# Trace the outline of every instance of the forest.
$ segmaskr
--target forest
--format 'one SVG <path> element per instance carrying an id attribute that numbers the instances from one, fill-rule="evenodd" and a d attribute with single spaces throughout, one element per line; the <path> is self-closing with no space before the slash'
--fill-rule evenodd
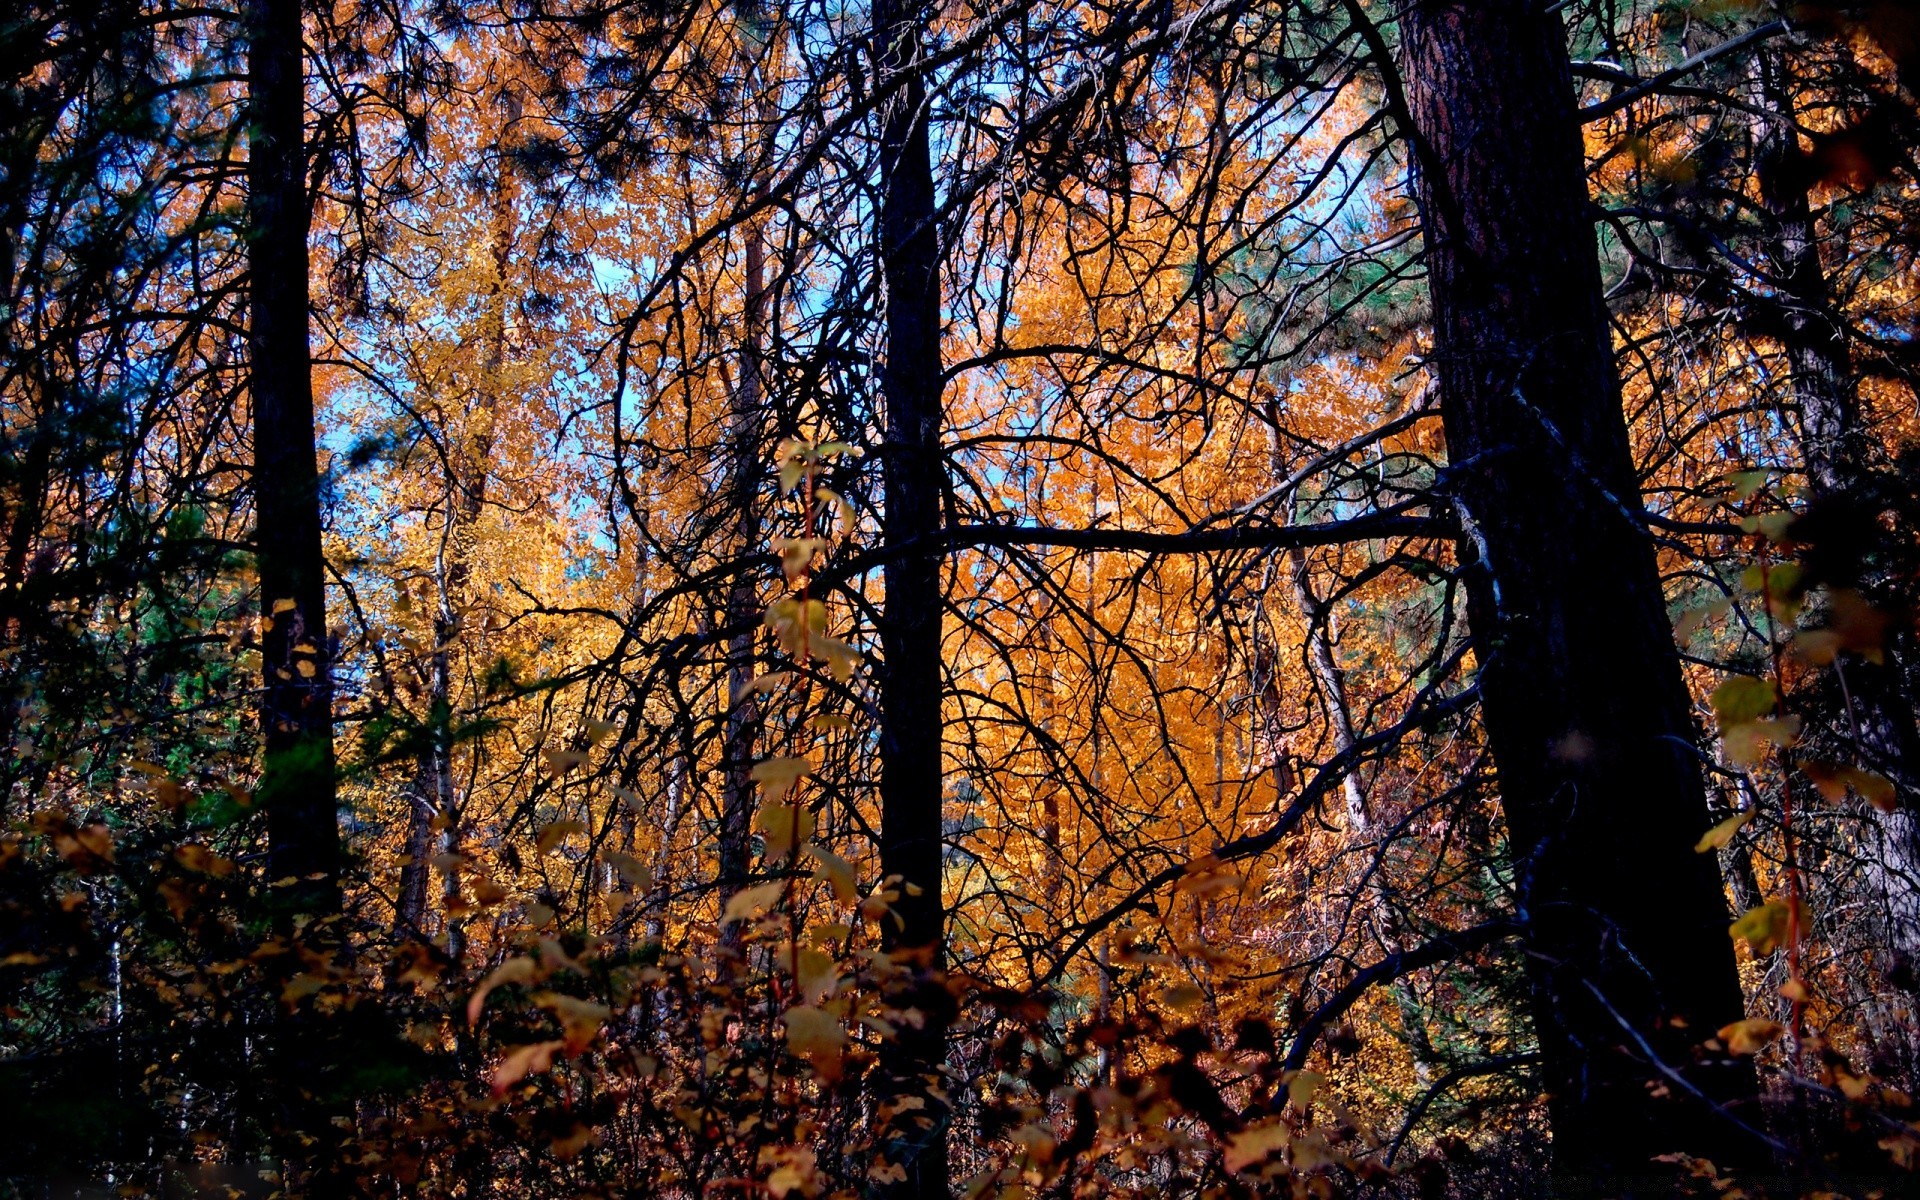
<path id="1" fill-rule="evenodd" d="M 1816 1198 L 1920 1196 L 1920 12 L 1903 0 L 238 0 L 9 0 L 0 10 L 0 1200 L 221 1197 L 806 1200 Z"/>

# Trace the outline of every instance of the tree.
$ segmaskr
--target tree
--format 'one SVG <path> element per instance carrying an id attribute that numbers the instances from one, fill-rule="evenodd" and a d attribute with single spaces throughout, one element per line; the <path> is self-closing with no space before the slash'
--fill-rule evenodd
<path id="1" fill-rule="evenodd" d="M 304 41 L 301 0 L 253 0 L 247 10 L 250 153 L 248 162 L 249 312 L 248 341 L 254 458 L 255 550 L 260 582 L 263 681 L 260 710 L 264 757 L 259 796 L 268 816 L 272 880 L 283 919 L 330 913 L 340 907 L 341 845 L 336 813 L 330 636 L 326 614 L 320 478 L 317 470 L 309 334 L 308 255 L 310 204 L 306 186 Z"/>
<path id="2" fill-rule="evenodd" d="M 944 977 L 945 946 L 943 794 L 942 560 L 935 550 L 942 523 L 941 253 L 931 166 L 929 97 L 924 71 L 926 9 L 916 0 L 883 0 L 874 7 L 872 46 L 880 127 L 878 238 L 887 314 L 880 391 L 884 411 L 882 540 L 901 549 L 884 567 L 885 600 L 880 619 L 880 868 L 901 890 L 885 944 L 906 977 L 894 1004 L 920 1012 L 920 1021 L 904 1020 L 886 1053 L 880 1103 L 896 1108 L 885 1158 L 905 1173 L 887 1192 L 904 1198 L 947 1195 L 947 1106 L 941 1076 L 951 1004 Z M 906 1097 L 920 1097 L 925 1108 L 906 1106 Z"/>
<path id="3" fill-rule="evenodd" d="M 1447 489 L 1476 558 L 1468 595 L 1486 722 L 1521 884 L 1516 906 L 1525 922 L 1534 1019 L 1543 1050 L 1558 1172 L 1596 1180 L 1650 1174 L 1653 1156 L 1680 1151 L 1728 1161 L 1751 1159 L 1750 1073 L 1742 1066 L 1695 1062 L 1698 1039 L 1741 1015 L 1741 999 L 1717 876 L 1690 844 L 1708 822 L 1690 715 L 1628 448 L 1590 219 L 1564 36 L 1557 17 L 1519 0 L 1497 3 L 1428 2 L 1409 6 L 1401 20 L 1406 132 L 1414 144 L 1435 321 L 1433 355 L 1450 463 Z M 1656 1100 L 1656 1080 L 1673 1094 Z"/>

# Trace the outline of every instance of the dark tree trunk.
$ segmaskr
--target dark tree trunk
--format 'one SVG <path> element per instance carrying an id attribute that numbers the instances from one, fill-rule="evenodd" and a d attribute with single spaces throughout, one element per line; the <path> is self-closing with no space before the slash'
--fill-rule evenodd
<path id="1" fill-rule="evenodd" d="M 257 557 L 264 621 L 261 715 L 264 760 L 259 799 L 267 814 L 270 876 L 282 921 L 339 910 L 341 845 L 336 812 L 329 648 L 309 340 L 308 249 L 309 207 L 305 181 L 302 7 L 299 0 L 252 0 L 248 8 L 250 124 L 249 162 L 250 316 L 248 335 L 253 422 Z"/>
<path id="2" fill-rule="evenodd" d="M 880 1189 L 888 1197 L 947 1197 L 947 1112 L 941 1075 L 951 1003 L 944 981 L 941 634 L 943 606 L 938 556 L 928 553 L 890 559 L 884 569 L 885 600 L 881 618 L 881 853 L 883 873 L 902 881 L 894 911 L 900 923 L 884 922 L 888 948 L 905 971 L 893 1005 L 921 1011 L 921 1024 L 904 1021 L 882 1056 L 880 1088 L 890 1096 L 919 1095 L 927 1106 L 898 1112 L 889 1128 L 885 1151 L 888 1161 L 904 1169 L 906 1179 Z M 873 8 L 875 83 L 888 94 L 881 107 L 880 261 L 886 300 L 885 359 L 880 382 L 885 413 L 883 538 L 887 545 L 930 544 L 940 528 L 942 496 L 941 296 L 926 90 L 920 61 L 926 10 L 913 0 L 880 0 Z"/>
<path id="3" fill-rule="evenodd" d="M 718 854 L 718 877 L 722 901 L 744 887 L 749 876 L 754 787 L 751 777 L 759 715 L 758 699 L 747 690 L 755 676 L 758 596 L 751 573 L 737 572 L 727 592 L 725 624 L 739 630 L 728 642 L 728 680 L 731 704 L 724 722 L 721 821 Z M 732 391 L 726 449 L 730 476 L 727 503 L 733 508 L 735 552 L 743 563 L 760 549 L 761 531 L 758 492 L 764 452 L 762 341 L 764 336 L 765 274 L 763 232 L 756 222 L 745 231 L 743 319 L 739 380 Z M 728 925 L 727 936 L 737 939 L 743 926 Z"/>
<path id="4" fill-rule="evenodd" d="M 1470 565 L 1470 620 L 1480 666 L 1485 719 L 1519 870 L 1534 1018 L 1545 1062 L 1557 1169 L 1574 1186 L 1634 1191 L 1633 1175 L 1654 1175 L 1653 1156 L 1679 1150 L 1733 1163 L 1754 1157 L 1756 1145 L 1725 1116 L 1755 1091 L 1750 1070 L 1694 1060 L 1699 1042 L 1743 1011 L 1717 871 L 1691 847 L 1710 819 L 1695 750 L 1695 733 L 1651 546 L 1637 518 L 1641 502 L 1620 406 L 1562 27 L 1534 0 L 1452 0 L 1411 4 L 1402 22 L 1408 112 L 1416 145 L 1451 491 L 1478 559 Z"/>

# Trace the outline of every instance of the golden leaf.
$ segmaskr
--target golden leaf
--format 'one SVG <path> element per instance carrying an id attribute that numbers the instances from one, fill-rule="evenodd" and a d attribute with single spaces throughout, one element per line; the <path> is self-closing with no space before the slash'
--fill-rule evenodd
<path id="1" fill-rule="evenodd" d="M 605 1021 L 612 1015 L 609 1007 L 597 1003 L 555 992 L 541 992 L 532 997 L 534 1004 L 553 1012 L 562 1025 L 565 1045 L 569 1054 L 578 1053 L 592 1041 Z"/>
<path id="2" fill-rule="evenodd" d="M 812 1005 L 802 1005 L 787 1010 L 782 1019 L 785 1026 L 787 1044 L 790 1052 L 809 1061 L 819 1073 L 830 1078 L 837 1078 L 842 1051 L 847 1039 L 842 1023 L 833 1015 Z"/>
<path id="3" fill-rule="evenodd" d="M 538 977 L 539 966 L 533 959 L 517 958 L 508 961 L 490 973 L 475 990 L 468 1001 L 467 1014 L 469 1026 L 477 1024 L 488 996 L 492 990 L 504 985 L 529 983 Z"/>
<path id="4" fill-rule="evenodd" d="M 1786 903 L 1775 901 L 1752 908 L 1729 927 L 1730 937 L 1747 941 L 1756 955 L 1771 954 L 1786 938 L 1790 923 L 1790 908 Z"/>
<path id="5" fill-rule="evenodd" d="M 550 1069 L 555 1055 L 566 1045 L 562 1040 L 552 1040 L 518 1046 L 507 1054 L 493 1072 L 490 1083 L 494 1096 L 501 1096 L 514 1085 L 530 1075 Z"/>
<path id="6" fill-rule="evenodd" d="M 814 843 L 809 843 L 805 848 L 807 854 L 815 860 L 818 866 L 814 874 L 815 879 L 823 879 L 829 883 L 837 900 L 841 903 L 852 903 L 857 897 L 854 868 L 849 861 Z"/>
<path id="7" fill-rule="evenodd" d="M 651 869 L 632 855 L 616 850 L 606 852 L 606 860 L 622 881 L 634 890 L 644 892 L 651 888 L 653 880 Z"/>
<path id="8" fill-rule="evenodd" d="M 1254 1126 L 1229 1136 L 1224 1155 L 1225 1166 L 1231 1172 L 1241 1172 L 1261 1161 L 1275 1151 L 1284 1149 L 1290 1141 L 1290 1131 L 1284 1123 L 1274 1122 Z"/>
<path id="9" fill-rule="evenodd" d="M 1756 814 L 1754 810 L 1749 809 L 1721 821 L 1714 826 L 1698 840 L 1694 848 L 1697 853 L 1704 853 L 1723 848 L 1728 845 L 1735 833 L 1753 820 Z"/>
<path id="10" fill-rule="evenodd" d="M 585 835 L 588 831 L 585 825 L 577 820 L 566 819 L 549 823 L 538 831 L 536 838 L 536 849 L 541 856 L 549 855 L 565 837 L 572 835 Z"/>
<path id="11" fill-rule="evenodd" d="M 814 814 L 803 806 L 774 803 L 762 806 L 758 816 L 758 823 L 762 832 L 766 857 L 771 860 L 782 861 L 791 855 L 796 845 L 810 836 L 816 822 Z"/>
<path id="12" fill-rule="evenodd" d="M 729 898 L 722 913 L 721 924 L 726 925 L 749 918 L 759 909 L 771 909 L 778 903 L 787 885 L 782 881 L 774 881 L 743 889 Z"/>
<path id="13" fill-rule="evenodd" d="M 789 756 L 780 756 L 766 759 L 755 764 L 750 771 L 751 778 L 762 786 L 771 801 L 780 801 L 799 779 L 811 774 L 811 764 L 804 758 Z"/>
<path id="14" fill-rule="evenodd" d="M 1726 1026 L 1718 1030 L 1718 1036 L 1735 1055 L 1753 1055 L 1785 1032 L 1784 1026 L 1764 1018 L 1749 1018 Z"/>

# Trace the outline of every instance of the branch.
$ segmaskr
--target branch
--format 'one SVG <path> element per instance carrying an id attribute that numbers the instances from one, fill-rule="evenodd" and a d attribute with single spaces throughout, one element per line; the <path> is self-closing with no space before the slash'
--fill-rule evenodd
<path id="1" fill-rule="evenodd" d="M 1162 890 L 1178 882 L 1199 865 L 1216 866 L 1258 857 L 1275 847 L 1311 813 L 1334 787 L 1371 754 L 1394 743 L 1411 730 L 1468 708 L 1477 698 L 1477 684 L 1452 695 L 1436 695 L 1439 680 L 1448 678 L 1466 651 L 1463 645 L 1415 699 L 1399 723 L 1358 740 L 1326 762 L 1267 830 L 1231 839 L 1203 858 L 1162 869 L 1084 925 L 1034 983 L 1035 990 L 1049 984 L 1101 933 Z"/>
<path id="2" fill-rule="evenodd" d="M 1789 32 L 1791 27 L 1786 20 L 1775 20 L 1690 57 L 1680 63 L 1609 98 L 1579 110 L 1579 118 L 1583 124 L 1602 119 L 1616 113 L 1648 95 L 1659 91 L 1676 80 L 1720 59 L 1743 50 L 1749 46 Z"/>
<path id="3" fill-rule="evenodd" d="M 1288 1070 L 1300 1070 L 1313 1045 L 1329 1025 L 1345 1013 L 1375 984 L 1392 981 L 1412 972 L 1472 952 L 1520 933 L 1518 922 L 1500 919 L 1460 931 L 1441 934 L 1413 949 L 1396 952 L 1356 973 L 1351 980 L 1310 1015 L 1296 1034 L 1282 1067 Z"/>
<path id="4" fill-rule="evenodd" d="M 1146 553 L 1200 553 L 1246 549 L 1284 549 L 1307 548 L 1394 537 L 1455 537 L 1458 531 L 1448 522 L 1434 517 L 1407 515 L 1399 510 L 1387 510 L 1345 520 L 1297 525 L 1245 525 L 1215 529 L 1196 528 L 1181 533 L 1099 528 L 1061 528 L 1021 525 L 968 525 L 949 528 L 940 540 L 949 548 L 1024 546 L 1054 546 L 1099 551 Z"/>
<path id="5" fill-rule="evenodd" d="M 1537 1064 L 1542 1057 L 1535 1051 L 1502 1056 L 1456 1068 L 1443 1076 L 1428 1089 L 1410 1111 L 1400 1130 L 1391 1143 L 1384 1161 L 1386 1166 L 1391 1167 L 1397 1158 L 1408 1136 L 1417 1125 L 1433 1102 L 1455 1084 L 1465 1079 L 1504 1072 L 1510 1069 Z"/>

